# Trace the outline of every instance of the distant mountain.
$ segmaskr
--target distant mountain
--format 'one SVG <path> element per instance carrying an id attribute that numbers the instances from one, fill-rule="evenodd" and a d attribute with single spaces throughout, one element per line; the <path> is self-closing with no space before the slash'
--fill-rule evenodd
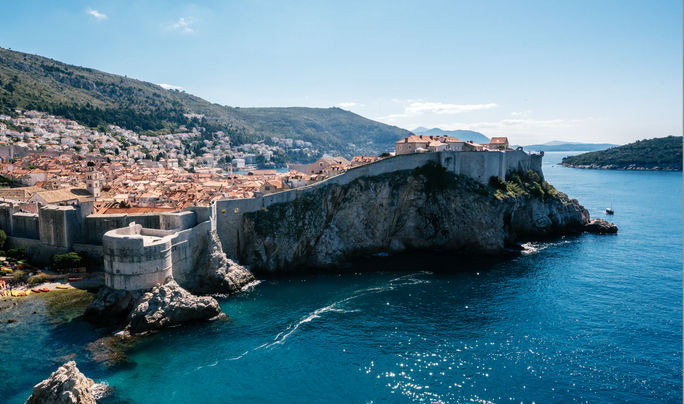
<path id="1" fill-rule="evenodd" d="M 481 133 L 475 131 L 465 130 L 444 130 L 437 128 L 428 129 L 423 127 L 418 127 L 411 132 L 419 135 L 438 136 L 450 136 L 455 137 L 461 140 L 468 141 L 473 141 L 474 143 L 485 144 L 490 142 L 490 139 Z"/>
<path id="2" fill-rule="evenodd" d="M 647 139 L 625 145 L 604 150 L 591 152 L 563 158 L 562 164 L 569 167 L 607 169 L 652 170 L 682 170 L 682 137 L 668 136 L 670 137 Z"/>
<path id="3" fill-rule="evenodd" d="M 582 143 L 576 143 L 557 141 L 553 141 L 542 144 L 523 146 L 524 149 L 528 151 L 590 151 L 606 149 L 618 145 L 612 144 L 604 144 Z"/>
<path id="4" fill-rule="evenodd" d="M 165 89 L 158 85 L 92 69 L 70 65 L 43 57 L 0 48 L 0 113 L 13 114 L 15 108 L 27 110 L 32 109 L 72 119 L 90 127 L 113 124 L 149 135 L 174 133 L 182 126 L 187 128 L 202 127 L 209 137 L 219 130 L 230 137 L 232 144 L 250 143 L 273 137 L 286 137 L 310 142 L 322 151 L 347 155 L 377 153 L 393 148 L 393 142 L 410 134 L 407 130 L 377 122 L 338 108 L 239 108 L 219 105 L 181 91 Z"/>

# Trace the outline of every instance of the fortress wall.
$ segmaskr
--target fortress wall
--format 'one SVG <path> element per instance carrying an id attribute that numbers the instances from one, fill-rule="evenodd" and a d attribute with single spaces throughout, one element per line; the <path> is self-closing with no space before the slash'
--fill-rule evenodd
<path id="1" fill-rule="evenodd" d="M 96 265 L 96 269 L 101 269 L 102 265 L 103 257 L 103 245 L 98 245 L 86 244 L 74 243 L 72 246 L 72 250 L 78 253 L 82 256 L 86 256 L 91 259 L 92 263 L 89 263 L 88 268 L 90 269 L 91 265 Z"/>
<path id="2" fill-rule="evenodd" d="M 196 216 L 196 223 L 201 223 L 209 220 L 212 213 L 212 206 L 195 206 L 189 207 L 184 209 L 183 211 L 187 211 L 194 212 Z"/>
<path id="3" fill-rule="evenodd" d="M 538 173 L 543 180 L 544 177 L 542 167 L 542 162 L 544 154 L 544 152 L 543 151 L 538 154 L 534 154 L 530 156 L 530 169 Z"/>
<path id="4" fill-rule="evenodd" d="M 13 231 L 12 221 L 12 217 L 11 217 L 15 210 L 12 205 L 6 203 L 2 203 L 4 204 L 0 204 L 0 227 L 8 236 L 12 235 Z"/>
<path id="5" fill-rule="evenodd" d="M 185 211 L 181 212 L 163 213 L 160 216 L 160 228 L 169 230 L 174 229 L 186 229 L 194 227 L 197 223 L 196 217 L 196 213 L 191 211 Z"/>
<path id="6" fill-rule="evenodd" d="M 31 262 L 38 264 L 48 265 L 53 254 L 62 254 L 67 253 L 70 249 L 54 246 L 45 245 L 41 240 L 16 237 L 8 237 L 4 248 L 9 249 L 23 247 L 26 249 L 26 254 L 31 258 Z"/>
<path id="7" fill-rule="evenodd" d="M 11 219 L 13 224 L 12 236 L 33 239 L 39 240 L 39 219 L 38 214 L 21 212 L 17 212 L 13 214 Z"/>
<path id="8" fill-rule="evenodd" d="M 81 241 L 90 244 L 101 245 L 103 236 L 108 231 L 128 226 L 132 222 L 140 224 L 145 228 L 152 228 L 159 229 L 161 222 L 160 212 L 150 214 L 110 214 L 90 215 L 86 217 L 84 224 L 84 231 Z"/>
<path id="9" fill-rule="evenodd" d="M 274 204 L 294 201 L 300 195 L 330 184 L 346 185 L 355 180 L 364 177 L 376 176 L 402 170 L 412 170 L 423 166 L 431 161 L 441 164 L 449 171 L 455 174 L 467 176 L 487 185 L 492 176 L 504 178 L 507 172 L 514 167 L 522 166 L 541 171 L 541 157 L 535 165 L 530 162 L 537 156 L 532 156 L 522 151 L 512 151 L 502 152 L 498 151 L 458 152 L 446 151 L 435 153 L 418 153 L 395 156 L 381 160 L 375 163 L 352 168 L 343 174 L 309 186 L 249 199 L 221 200 L 215 202 L 217 231 L 225 252 L 230 256 L 236 257 L 239 250 L 242 224 L 242 217 L 244 213 L 265 209 Z"/>
<path id="10" fill-rule="evenodd" d="M 496 151 L 480 152 L 456 152 L 418 153 L 390 157 L 374 163 L 353 168 L 343 174 L 309 186 L 249 199 L 215 201 L 210 207 L 191 207 L 179 212 L 136 214 L 85 215 L 92 210 L 70 206 L 49 206 L 41 207 L 38 214 L 16 213 L 17 207 L 10 203 L 0 204 L 0 227 L 10 236 L 15 236 L 16 242 L 38 251 L 36 244 L 25 240 L 38 238 L 45 252 L 33 252 L 32 256 L 50 257 L 54 252 L 65 252 L 72 247 L 94 257 L 107 256 L 107 251 L 101 247 L 105 234 L 112 230 L 126 228 L 132 221 L 146 229 L 180 230 L 174 237 L 173 251 L 174 261 L 178 263 L 179 278 L 191 270 L 198 257 L 194 257 L 201 248 L 209 231 L 216 230 L 228 256 L 237 256 L 240 246 L 243 213 L 257 211 L 279 203 L 291 202 L 301 195 L 331 184 L 346 185 L 359 178 L 377 176 L 393 172 L 418 168 L 429 162 L 437 162 L 453 173 L 467 176 L 486 184 L 492 176 L 504 177 L 510 171 L 531 169 L 543 176 L 541 167 L 543 154 L 533 155 L 517 150 L 504 153 Z M 122 284 L 130 285 L 138 281 L 121 280 Z M 138 280 L 143 283 L 159 280 L 154 278 Z"/>
<path id="11" fill-rule="evenodd" d="M 489 184 L 489 179 L 493 176 L 502 176 L 506 155 L 504 152 L 488 151 L 490 152 L 459 152 L 461 153 L 442 152 L 445 153 L 454 154 L 459 153 L 459 171 L 454 173 L 472 178 L 484 184 Z"/>
<path id="12" fill-rule="evenodd" d="M 212 225 L 210 221 L 206 221 L 197 225 L 196 227 L 178 232 L 172 237 L 172 271 L 174 279 L 182 286 L 186 286 L 191 287 L 194 282 L 194 275 L 202 254 L 207 254 L 208 239 Z"/>
<path id="13" fill-rule="evenodd" d="M 215 202 L 216 210 L 216 229 L 223 247 L 225 253 L 230 257 L 236 257 L 239 249 L 240 241 L 240 236 L 239 231 L 242 227 L 243 213 L 248 212 L 253 212 L 263 208 L 263 198 L 252 198 L 248 199 L 243 199 L 221 200 Z"/>
<path id="14" fill-rule="evenodd" d="M 109 214 L 105 215 L 90 215 L 85 218 L 84 225 L 85 228 L 84 241 L 89 244 L 102 244 L 102 238 L 106 232 L 118 228 L 124 227 L 128 225 L 125 214 Z"/>
<path id="15" fill-rule="evenodd" d="M 106 233 L 103 238 L 103 248 L 105 279 L 106 286 L 116 289 L 134 290 L 147 289 L 165 281 L 167 277 L 172 276 L 172 235 L 167 235 L 161 238 L 153 240 L 143 238 L 148 231 L 137 224 L 133 229 L 129 227 L 113 230 Z M 158 234 L 162 231 L 157 231 L 153 234 Z"/>
<path id="16" fill-rule="evenodd" d="M 40 241 L 46 245 L 64 248 L 70 248 L 76 237 L 80 237 L 81 233 L 80 218 L 80 213 L 78 209 L 72 206 L 58 206 L 48 205 L 39 209 L 39 235 Z"/>

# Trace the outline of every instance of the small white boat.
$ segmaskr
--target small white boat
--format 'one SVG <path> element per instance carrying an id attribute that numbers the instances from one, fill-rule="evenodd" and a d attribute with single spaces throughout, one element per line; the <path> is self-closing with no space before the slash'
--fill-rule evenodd
<path id="1" fill-rule="evenodd" d="M 614 213 L 613 206 L 612 208 L 612 204 L 611 202 L 611 207 L 605 209 L 605 213 L 609 215 L 613 215 Z"/>

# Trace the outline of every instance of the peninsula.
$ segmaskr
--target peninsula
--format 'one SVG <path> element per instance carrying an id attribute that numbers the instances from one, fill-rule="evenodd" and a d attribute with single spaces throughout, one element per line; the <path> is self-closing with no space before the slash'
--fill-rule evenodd
<path id="1" fill-rule="evenodd" d="M 642 140 L 625 145 L 563 158 L 562 165 L 567 167 L 578 168 L 628 170 L 682 171 L 682 137 L 669 136 L 667 137 Z"/>

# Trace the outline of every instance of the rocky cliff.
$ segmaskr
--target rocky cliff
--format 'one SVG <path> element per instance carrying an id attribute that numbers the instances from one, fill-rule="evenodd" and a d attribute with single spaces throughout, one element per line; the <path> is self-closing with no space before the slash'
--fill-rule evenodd
<path id="1" fill-rule="evenodd" d="M 94 381 L 88 378 L 79 371 L 74 361 L 70 361 L 65 364 L 52 373 L 48 379 L 42 381 L 33 388 L 33 393 L 26 402 L 26 404 L 52 403 L 59 404 L 94 404 L 96 402 L 93 392 Z"/>
<path id="2" fill-rule="evenodd" d="M 253 274 L 243 266 L 228 258 L 224 252 L 219 238 L 216 231 L 211 231 L 207 238 L 207 244 L 199 256 L 201 257 L 195 268 L 193 280 L 182 286 L 196 294 L 208 294 L 212 293 L 233 294 L 240 292 L 246 286 L 255 281 Z"/>
<path id="3" fill-rule="evenodd" d="M 156 287 L 142 296 L 128 316 L 125 329 L 132 334 L 135 334 L 177 325 L 193 321 L 206 320 L 218 318 L 222 313 L 218 303 L 214 298 L 207 296 L 194 296 L 180 286 L 173 280 L 169 280 L 164 284 Z"/>
<path id="4" fill-rule="evenodd" d="M 588 212 L 575 200 L 556 190 L 533 172 L 512 174 L 505 180 L 493 178 L 487 186 L 465 177 L 451 174 L 438 165 L 430 164 L 417 169 L 358 179 L 345 186 L 329 185 L 301 195 L 295 201 L 273 205 L 265 210 L 244 214 L 238 261 L 254 270 L 281 271 L 304 267 L 323 267 L 334 266 L 350 256 L 379 252 L 394 252 L 435 248 L 472 253 L 499 253 L 509 244 L 528 238 L 584 231 L 590 220 Z"/>

